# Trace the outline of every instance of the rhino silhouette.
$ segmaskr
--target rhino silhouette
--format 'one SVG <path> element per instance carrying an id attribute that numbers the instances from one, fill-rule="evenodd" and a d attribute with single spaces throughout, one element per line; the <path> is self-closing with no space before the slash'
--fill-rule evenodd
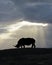
<path id="1" fill-rule="evenodd" d="M 25 45 L 29 45 L 32 44 L 32 48 L 35 48 L 35 39 L 31 38 L 22 38 L 17 42 L 17 45 L 15 47 L 19 48 L 20 46 L 21 48 L 24 47 L 25 49 Z"/>

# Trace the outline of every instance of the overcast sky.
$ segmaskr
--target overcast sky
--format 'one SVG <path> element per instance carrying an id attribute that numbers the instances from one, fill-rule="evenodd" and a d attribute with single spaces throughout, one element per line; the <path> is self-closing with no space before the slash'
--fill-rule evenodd
<path id="1" fill-rule="evenodd" d="M 1 39 L 0 44 L 0 49 L 10 48 L 14 47 L 12 46 L 15 45 L 18 39 L 20 39 L 22 37 L 32 37 L 36 39 L 36 43 L 37 47 L 52 47 L 52 0 L 0 0 L 0 41 Z M 22 23 L 20 23 L 24 21 L 34 23 L 39 23 L 40 24 L 41 23 L 46 24 L 44 23 L 49 24 L 47 26 L 43 27 L 40 25 L 41 26 L 30 25 L 30 26 L 26 24 L 25 25 Z M 6 36 L 6 39 L 3 38 Z M 12 30 L 14 31 L 9 31 Z M 14 30 L 15 29 L 17 30 Z M 13 39 L 10 39 L 11 38 Z"/>
<path id="2" fill-rule="evenodd" d="M 45 23 L 45 21 L 49 23 L 52 23 L 52 13 L 51 15 L 52 11 L 52 0 L 0 0 L 0 22 L 3 21 L 1 22 L 13 20 L 20 19 L 31 21 L 33 21 L 37 20 L 38 22 L 42 21 L 40 22 L 44 21 Z"/>

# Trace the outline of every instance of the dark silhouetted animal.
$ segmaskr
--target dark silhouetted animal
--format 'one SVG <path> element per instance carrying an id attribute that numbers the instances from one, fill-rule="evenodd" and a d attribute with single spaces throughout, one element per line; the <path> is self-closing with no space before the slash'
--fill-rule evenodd
<path id="1" fill-rule="evenodd" d="M 32 48 L 35 48 L 35 39 L 31 38 L 21 38 L 18 42 L 16 46 L 14 46 L 18 48 L 21 47 L 22 49 L 22 45 L 25 49 L 25 45 L 29 45 L 32 44 Z"/>

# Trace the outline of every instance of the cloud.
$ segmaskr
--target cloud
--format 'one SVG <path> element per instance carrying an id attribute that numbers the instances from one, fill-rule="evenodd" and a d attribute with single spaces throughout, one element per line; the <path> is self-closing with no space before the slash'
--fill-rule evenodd
<path id="1" fill-rule="evenodd" d="M 46 23 L 47 22 L 47 23 L 52 23 L 52 1 L 51 0 L 40 0 L 39 2 L 38 0 L 0 0 L 0 23 L 1 21 L 9 21 L 8 23 L 10 22 L 11 23 L 13 20 L 16 20 L 16 19 L 19 20 L 19 19 L 22 19 L 26 21 L 30 21 L 33 22 L 36 21 L 36 22 L 43 22 L 43 23 Z M 10 21 L 11 21 L 11 22 Z"/>
<path id="2" fill-rule="evenodd" d="M 41 22 L 45 23 L 43 22 L 52 23 L 52 1 L 50 0 L 51 1 L 47 0 L 49 1 L 45 0 L 44 1 L 42 0 L 43 1 L 39 0 L 41 1 L 31 0 L 26 1 L 28 0 L 25 1 L 23 0 L 22 1 L 18 0 L 19 1 L 15 0 L 14 2 L 17 7 L 18 5 L 18 7 L 22 14 L 24 20 L 32 21 L 35 22 L 33 21 Z"/>
<path id="3" fill-rule="evenodd" d="M 34 7 L 29 7 L 25 8 L 23 12 L 24 12 L 25 16 L 25 20 L 33 21 L 37 20 L 39 22 L 43 22 L 41 21 L 46 22 L 50 23 L 48 22 L 52 23 L 52 11 L 51 7 L 52 5 L 46 4 L 41 5 L 43 4 L 39 5 L 41 4 L 39 4 L 35 4 L 37 5 L 34 5 Z M 25 15 L 25 13 L 26 13 L 26 14 Z"/>
<path id="4" fill-rule="evenodd" d="M 20 11 L 19 11 L 17 6 L 17 10 L 15 4 L 10 0 L 0 0 L 0 22 L 3 21 L 8 21 L 16 19 L 16 18 L 19 19 Z"/>

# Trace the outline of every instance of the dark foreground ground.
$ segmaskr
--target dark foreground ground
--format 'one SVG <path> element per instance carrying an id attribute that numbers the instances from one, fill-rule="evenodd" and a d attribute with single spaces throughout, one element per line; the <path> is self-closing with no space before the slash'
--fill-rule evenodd
<path id="1" fill-rule="evenodd" d="M 37 49 L 29 48 L 23 49 L 25 48 L 21 49 L 12 49 L 4 50 L 0 50 L 0 65 L 52 65 L 52 49 L 50 47 L 49 49 L 47 48 L 48 49 L 42 48 L 35 48 Z"/>

